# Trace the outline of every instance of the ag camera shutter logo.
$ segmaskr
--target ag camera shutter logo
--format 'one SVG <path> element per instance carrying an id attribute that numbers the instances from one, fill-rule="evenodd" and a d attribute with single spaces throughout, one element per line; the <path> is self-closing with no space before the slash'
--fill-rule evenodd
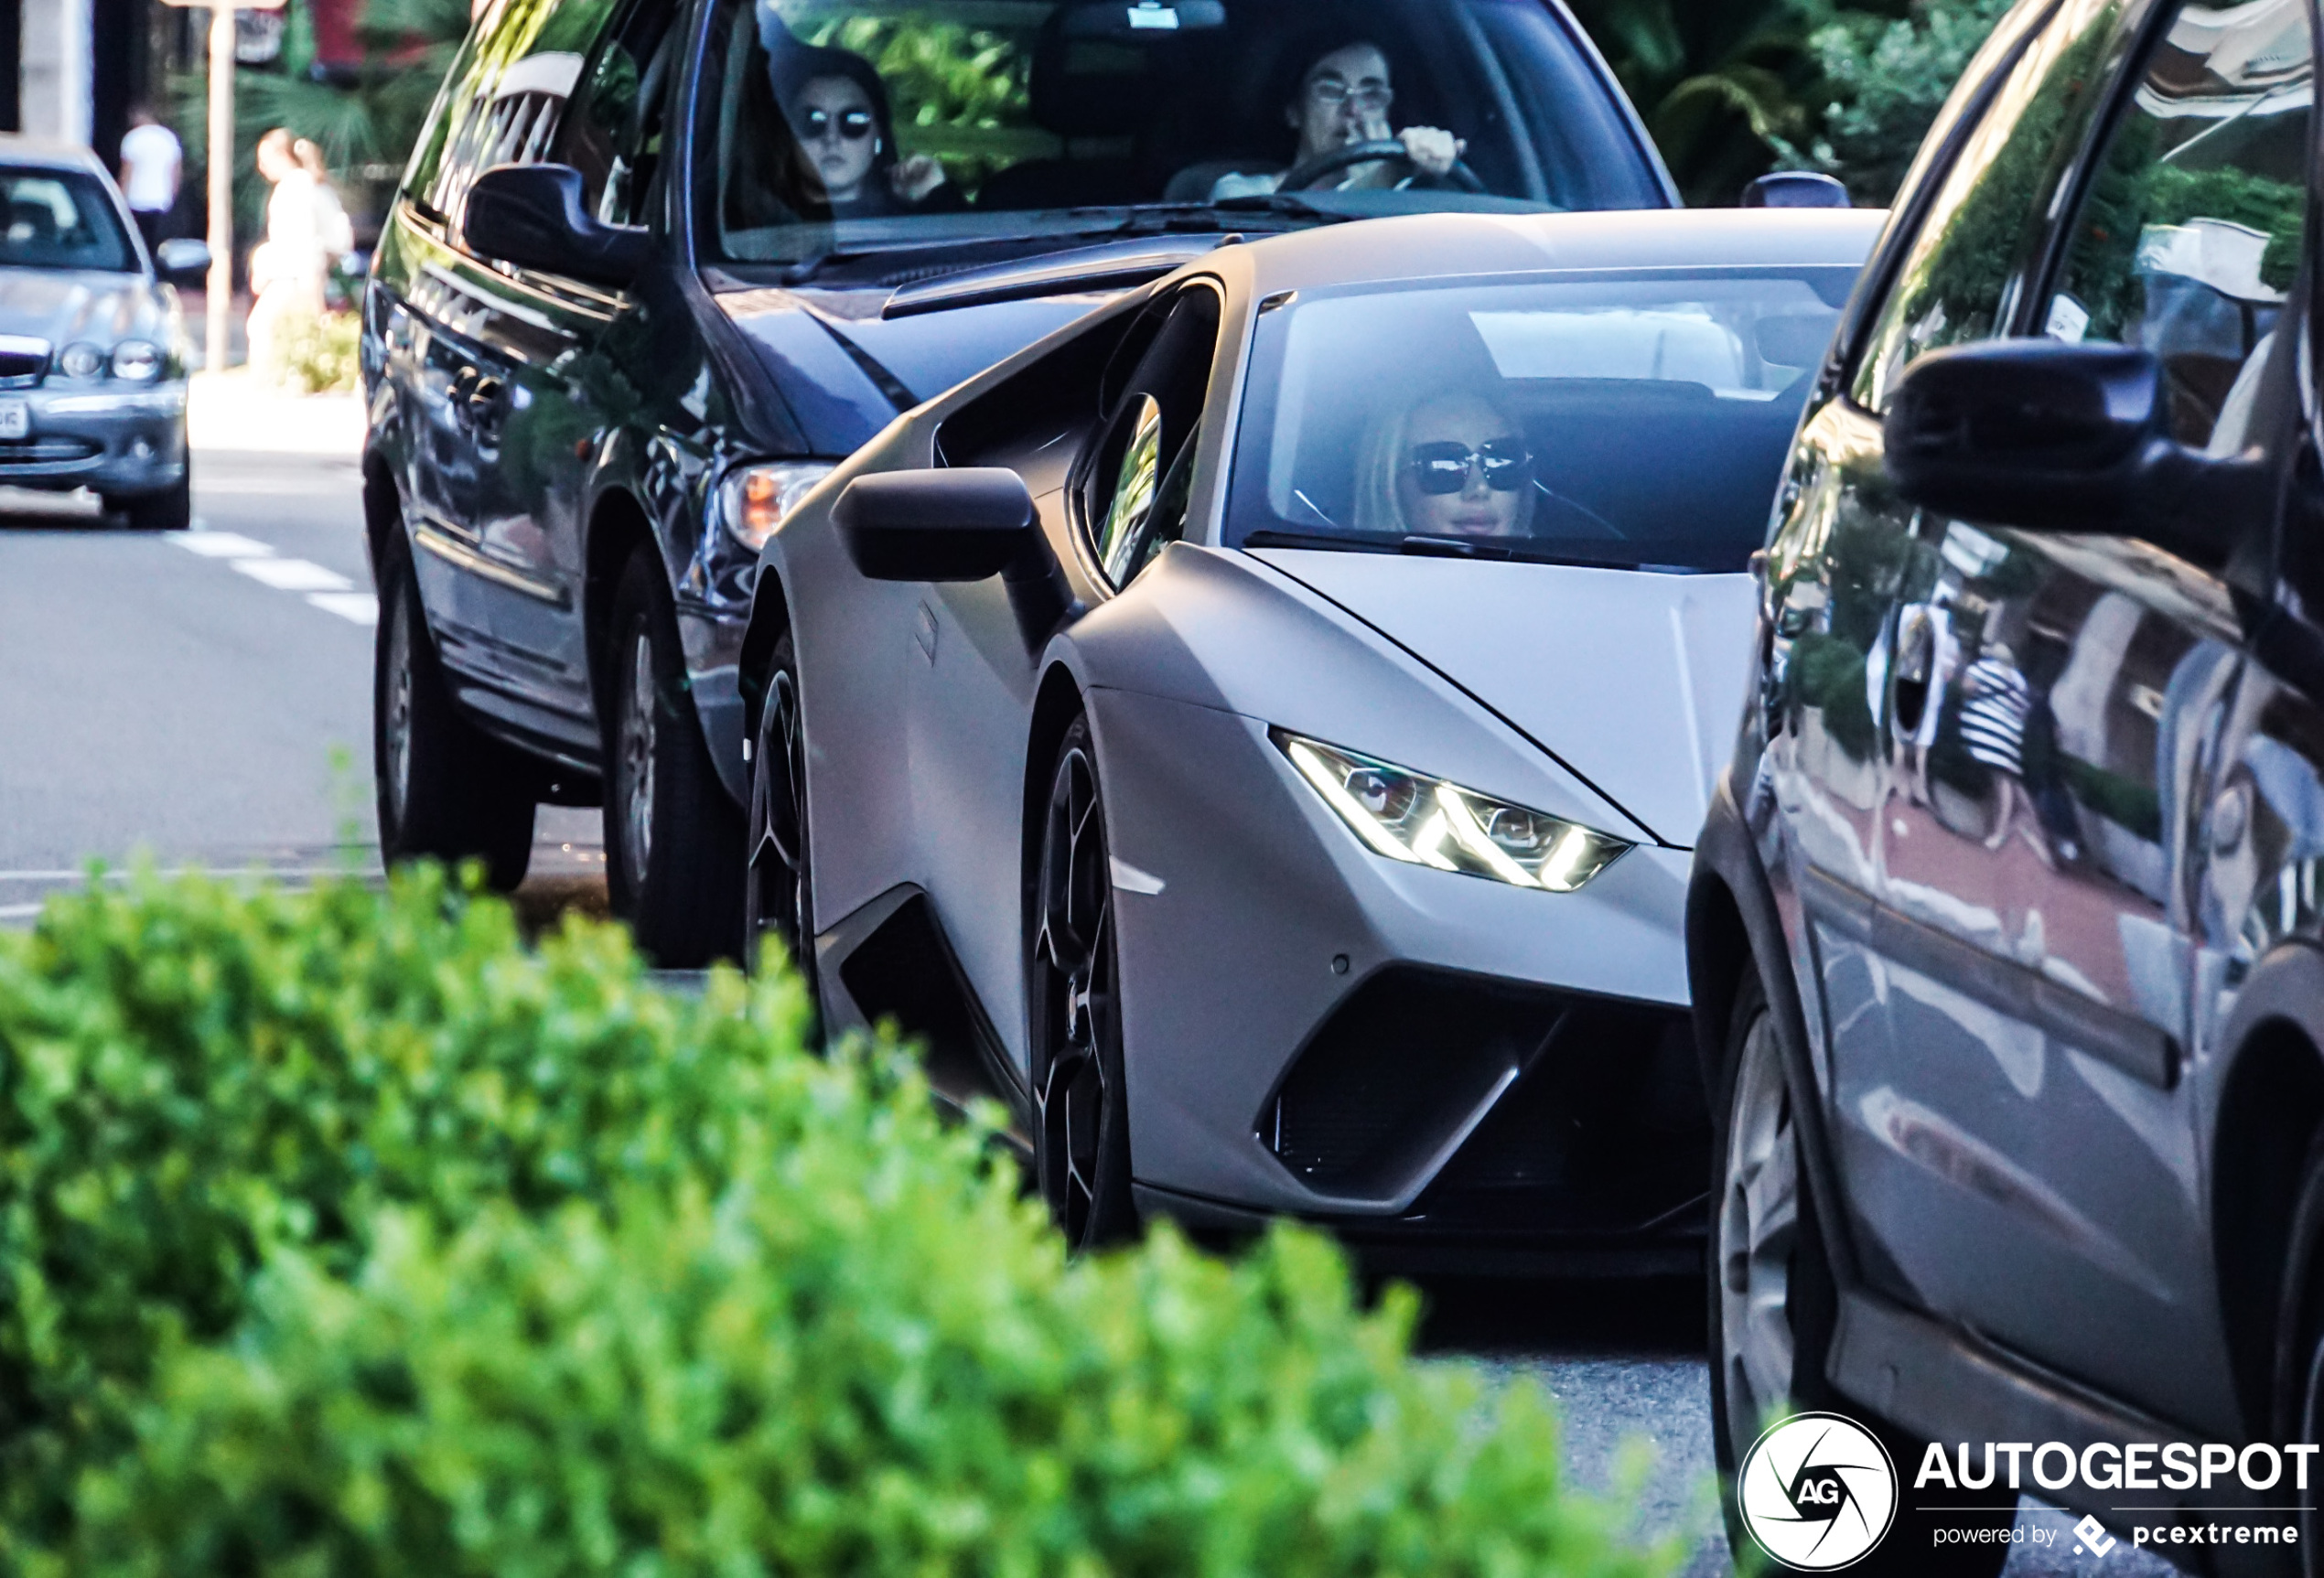
<path id="1" fill-rule="evenodd" d="M 1747 1455 L 1738 1478 L 1738 1503 L 1745 1527 L 1758 1544 L 1778 1563 L 1798 1571 L 1822 1573 L 1845 1568 L 1873 1551 L 1889 1530 L 1898 1504 L 1898 1480 L 1893 1464 L 1881 1442 L 1855 1422 L 1838 1414 L 1815 1412 L 1794 1415 L 1765 1431 Z"/>

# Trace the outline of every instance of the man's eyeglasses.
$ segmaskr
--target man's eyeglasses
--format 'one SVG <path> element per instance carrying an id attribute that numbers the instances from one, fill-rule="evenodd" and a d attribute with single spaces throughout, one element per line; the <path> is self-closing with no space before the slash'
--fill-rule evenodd
<path id="1" fill-rule="evenodd" d="M 1320 107 L 1334 110 L 1350 103 L 1361 113 L 1375 115 L 1384 113 L 1393 102 L 1393 89 L 1384 84 L 1368 83 L 1353 88 L 1339 78 L 1327 76 L 1310 81 L 1307 90 L 1308 96 Z"/>
<path id="2" fill-rule="evenodd" d="M 1424 495 L 1446 496 L 1464 490 L 1473 467 L 1480 468 L 1487 486 L 1495 492 L 1517 491 L 1530 478 L 1532 456 L 1522 438 L 1490 439 L 1473 449 L 1454 440 L 1415 445 L 1408 466 L 1417 489 Z"/>
<path id="3" fill-rule="evenodd" d="M 870 135 L 876 127 L 872 113 L 863 109 L 850 109 L 834 115 L 820 107 L 806 110 L 801 119 L 803 137 L 810 141 L 824 141 L 834 134 L 849 141 L 859 141 Z"/>

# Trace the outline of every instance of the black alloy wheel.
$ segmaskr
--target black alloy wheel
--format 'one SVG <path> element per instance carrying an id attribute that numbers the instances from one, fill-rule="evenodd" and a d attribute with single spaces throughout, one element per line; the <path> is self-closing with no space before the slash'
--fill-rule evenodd
<path id="1" fill-rule="evenodd" d="M 1038 1182 L 1052 1217 L 1075 1250 L 1092 1250 L 1131 1238 L 1138 1226 L 1130 1193 L 1129 1138 L 1124 1082 L 1111 868 L 1094 750 L 1086 714 L 1071 724 L 1058 750 L 1042 821 L 1033 916 L 1029 999 Z"/>
<path id="2" fill-rule="evenodd" d="M 605 824 L 609 898 L 614 913 L 629 922 L 640 950 L 663 969 L 697 968 L 738 952 L 742 941 L 744 818 L 719 780 L 688 692 L 683 657 L 658 559 L 649 546 L 633 554 L 618 585 L 613 610 L 609 660 L 601 671 L 609 684 Z"/>
<path id="3" fill-rule="evenodd" d="M 1994 1492 L 1911 1487 L 1927 1445 L 1841 1395 L 1825 1377 L 1837 1317 L 1837 1293 L 1806 1167 L 1780 1037 L 1755 966 L 1750 966 L 1733 1005 L 1715 1105 L 1707 1288 L 1714 1450 L 1729 1544 L 1739 1567 L 1758 1552 L 1738 1506 L 1738 1476 L 1752 1446 L 1768 1428 L 1795 1412 L 1831 1412 L 1852 1419 L 1879 1438 L 1899 1475 L 1895 1519 L 1883 1540 L 1848 1570 L 1852 1573 L 1985 1578 L 1998 1573 L 2010 1549 L 2007 1540 L 1957 1542 L 1961 1530 L 2008 1530 L 2016 1512 L 1988 1510 Z"/>
<path id="4" fill-rule="evenodd" d="M 808 821 L 804 740 L 793 638 L 788 631 L 778 641 L 754 744 L 752 789 L 747 843 L 748 866 L 745 880 L 745 934 L 748 965 L 759 967 L 768 940 L 779 943 L 807 986 L 811 1004 L 820 1007 L 812 953 L 814 928 L 808 852 Z"/>
<path id="5" fill-rule="evenodd" d="M 387 864 L 428 857 L 450 864 L 472 858 L 481 862 L 488 886 L 511 892 L 522 880 L 530 859 L 535 808 L 535 775 L 510 748 L 486 735 L 457 710 L 429 634 L 407 553 L 397 537 L 382 552 L 382 616 L 375 639 L 374 755 L 377 813 L 382 859 Z"/>

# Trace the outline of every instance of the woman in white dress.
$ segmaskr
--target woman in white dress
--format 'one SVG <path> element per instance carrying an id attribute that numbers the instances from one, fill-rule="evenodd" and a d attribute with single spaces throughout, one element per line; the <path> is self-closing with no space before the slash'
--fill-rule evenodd
<path id="1" fill-rule="evenodd" d="M 298 158 L 291 134 L 279 126 L 262 136 L 256 149 L 257 168 L 274 188 L 267 202 L 266 239 L 252 252 L 250 273 L 254 299 L 247 323 L 251 364 L 271 376 L 279 373 L 279 346 L 285 325 L 294 318 L 318 317 L 324 308 L 329 219 L 322 201 L 325 189 Z"/>

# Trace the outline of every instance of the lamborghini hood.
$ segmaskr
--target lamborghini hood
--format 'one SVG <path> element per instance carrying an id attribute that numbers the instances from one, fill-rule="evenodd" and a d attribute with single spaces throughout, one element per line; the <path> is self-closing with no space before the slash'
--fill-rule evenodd
<path id="1" fill-rule="evenodd" d="M 1712 785 L 1731 754 L 1749 667 L 1755 592 L 1748 574 L 1686 574 L 1369 553 L 1269 549 L 1256 554 L 1372 627 L 1462 688 L 1590 784 L 1667 844 L 1691 848 L 1707 810 Z"/>

